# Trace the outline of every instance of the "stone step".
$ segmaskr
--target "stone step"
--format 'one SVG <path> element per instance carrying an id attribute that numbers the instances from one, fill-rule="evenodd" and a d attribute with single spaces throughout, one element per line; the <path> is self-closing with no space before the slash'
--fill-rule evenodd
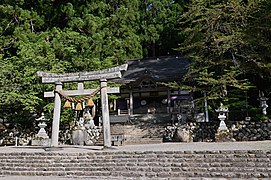
<path id="1" fill-rule="evenodd" d="M 266 150 L 244 150 L 226 151 L 228 150 L 220 151 L 147 151 L 141 150 L 143 151 L 107 151 L 85 152 L 70 152 L 70 153 L 58 151 L 54 152 L 18 152 L 4 153 L 0 153 L 0 158 L 4 158 L 8 156 L 16 158 L 18 156 L 25 157 L 29 157 L 33 158 L 38 157 L 38 158 L 43 156 L 46 157 L 54 157 L 52 158 L 58 157 L 62 158 L 69 157 L 85 158 L 81 156 L 92 156 L 99 157 L 99 156 L 103 157 L 106 155 L 114 156 L 118 155 L 122 155 L 128 157 L 130 157 L 130 155 L 138 156 L 139 155 L 148 155 L 160 157 L 161 156 L 181 157 L 184 156 L 204 156 L 202 157 L 210 156 L 215 157 L 213 156 L 221 157 L 219 156 L 236 157 L 260 157 L 264 158 L 267 157 L 271 157 L 271 149 L 270 151 Z"/>
<path id="2" fill-rule="evenodd" d="M 244 156 L 242 157 L 238 157 L 226 155 L 216 156 L 200 156 L 196 154 L 194 155 L 186 155 L 175 157 L 177 156 L 164 155 L 160 155 L 140 154 L 136 155 L 130 154 L 132 155 L 111 155 L 97 156 L 93 156 L 83 155 L 83 157 L 77 156 L 79 157 L 69 156 L 65 157 L 55 156 L 42 156 L 38 157 L 32 156 L 34 157 L 16 156 L 17 157 L 12 156 L 0 157 L 0 162 L 18 162 L 41 163 L 50 163 L 54 162 L 71 163 L 78 163 L 83 162 L 87 163 L 98 162 L 96 163 L 103 162 L 101 163 L 108 162 L 117 162 L 121 160 L 123 162 L 128 161 L 147 162 L 149 161 L 154 162 L 193 162 L 220 163 L 237 162 L 235 163 L 242 162 L 248 163 L 251 162 L 267 162 L 271 163 L 271 157 L 267 156 L 265 157 L 248 157 Z"/>
<path id="3" fill-rule="evenodd" d="M 0 168 L 2 172 L 5 171 L 31 171 L 42 172 L 47 171 L 54 172 L 63 171 L 67 172 L 96 171 L 101 171 L 106 172 L 104 171 L 112 172 L 119 171 L 140 172 L 181 172 L 179 173 L 186 172 L 219 172 L 217 173 L 226 172 L 256 172 L 261 173 L 270 172 L 271 168 L 271 167 L 167 167 L 159 166 L 161 167 L 143 166 L 122 166 L 108 167 L 104 166 L 80 167 L 82 166 L 74 167 L 53 167 L 55 166 L 49 167 L 22 167 L 24 166 L 17 167 L 19 166 L 9 167 L 5 166 L 5 167 Z"/>
<path id="4" fill-rule="evenodd" d="M 1 175 L 24 176 L 50 176 L 73 177 L 81 177 L 83 176 L 87 178 L 93 177 L 106 178 L 110 179 L 110 177 L 115 177 L 111 179 L 118 177 L 121 179 L 132 177 L 137 179 L 146 177 L 149 178 L 156 178 L 154 179 L 163 178 L 186 178 L 190 177 L 197 178 L 195 177 L 206 178 L 227 178 L 231 179 L 236 178 L 248 179 L 253 178 L 269 178 L 271 177 L 271 173 L 267 172 L 231 172 L 233 171 L 226 172 L 228 171 L 220 172 L 209 172 L 211 171 L 205 172 L 171 172 L 161 171 L 157 172 L 149 171 L 144 172 L 140 171 L 134 172 L 136 171 L 115 171 L 111 172 L 107 171 L 11 171 L 1 171 Z"/>
<path id="5" fill-rule="evenodd" d="M 59 152 L 51 153 L 0 153 L 0 175 L 40 176 L 58 176 L 77 177 L 81 176 L 86 177 L 99 177 L 103 178 L 118 177 L 121 179 L 126 178 L 141 177 L 142 179 L 147 178 L 169 178 L 195 177 L 218 178 L 241 178 L 245 179 L 252 178 L 266 178 L 271 177 L 271 151 L 182 151 L 171 151 L 161 152 L 157 151 L 129 152 L 107 151 L 101 152 L 71 153 L 63 153 Z"/>
<path id="6" fill-rule="evenodd" d="M 83 158 L 65 157 L 67 158 L 51 157 L 41 156 L 40 158 L 24 157 L 17 156 L 17 158 L 14 158 L 11 156 L 0 159 L 0 162 L 13 162 L 21 160 L 19 161 L 32 162 L 30 161 L 37 162 L 47 162 L 49 163 L 53 161 L 70 162 L 78 162 L 87 161 L 85 162 L 95 161 L 99 162 L 100 161 L 119 161 L 120 159 L 124 161 L 126 160 L 147 161 L 155 161 L 155 160 L 163 162 L 165 161 L 172 162 L 178 161 L 177 162 L 195 161 L 204 162 L 202 161 L 209 162 L 233 162 L 246 161 L 248 162 L 253 161 L 258 162 L 256 161 L 267 162 L 271 162 L 271 158 L 268 157 L 264 158 L 245 158 L 235 157 L 231 158 L 226 156 L 216 157 L 204 157 L 195 155 L 195 156 L 172 157 L 170 156 L 152 156 L 145 154 L 147 155 L 139 155 L 135 156 L 131 154 L 130 157 L 120 156 L 112 156 L 106 155 L 103 157 L 87 156 Z"/>
<path id="7" fill-rule="evenodd" d="M 108 165 L 105 166 L 109 167 L 113 166 L 127 166 L 131 165 L 142 166 L 146 166 L 161 167 L 159 166 L 166 167 L 171 167 L 169 166 L 176 167 L 226 167 L 246 167 L 248 168 L 257 166 L 257 167 L 261 166 L 266 167 L 271 167 L 271 163 L 263 162 L 250 162 L 248 163 L 244 161 L 244 162 L 235 163 L 235 162 L 231 163 L 227 163 L 223 162 L 219 163 L 211 163 L 201 162 L 201 163 L 196 161 L 194 162 L 186 162 L 178 163 L 180 162 L 172 163 L 166 163 L 168 162 L 163 163 L 159 162 L 155 162 L 155 161 L 150 163 L 146 162 L 121 162 L 121 159 L 118 163 L 118 161 L 112 162 L 102 162 Z M 85 163 L 87 162 L 75 163 L 54 163 L 56 162 L 49 163 L 45 163 L 21 162 L 15 161 L 17 162 L 13 162 L 5 163 L 1 162 L 0 165 L 4 166 L 21 167 L 19 166 L 28 167 L 75 167 L 79 166 L 86 167 L 97 166 L 101 166 L 102 163 L 95 162 L 91 162 Z"/>
<path id="8" fill-rule="evenodd" d="M 163 143 L 163 139 L 161 138 L 145 138 L 139 137 L 141 138 L 132 138 L 128 139 L 123 143 L 126 145 L 141 144 L 156 144 Z"/>
<path id="9" fill-rule="evenodd" d="M 179 167 L 171 166 L 153 166 L 150 164 L 143 166 L 135 165 L 133 164 L 121 166 L 117 165 L 113 166 L 109 166 L 98 164 L 100 165 L 94 166 L 59 166 L 55 167 L 54 165 L 45 167 L 43 166 L 38 167 L 28 166 L 23 166 L 22 164 L 19 166 L 16 165 L 12 166 L 6 166 L 6 165 L 1 167 L 0 170 L 6 171 L 10 171 L 14 170 L 19 171 L 31 171 L 31 170 L 39 172 L 40 171 L 53 171 L 51 172 L 58 171 L 112 171 L 127 171 L 136 172 L 140 171 L 147 172 L 151 171 L 156 172 L 164 172 L 162 171 L 169 172 L 210 172 L 208 171 L 215 172 L 249 172 L 253 171 L 262 172 L 271 172 L 271 167 L 237 167 L 239 166 L 233 167 L 212 167 L 208 166 L 204 167 L 190 166 L 192 167 L 186 166 Z"/>
<path id="10" fill-rule="evenodd" d="M 262 158 L 262 160 L 258 159 L 239 159 L 238 161 L 234 159 L 232 160 L 229 159 L 224 161 L 223 160 L 215 161 L 215 159 L 204 159 L 200 160 L 196 159 L 176 159 L 172 160 L 162 159 L 157 159 L 121 159 L 109 160 L 111 159 L 103 160 L 104 159 L 96 160 L 83 160 L 79 161 L 67 160 L 63 160 L 59 161 L 59 160 L 54 161 L 50 160 L 51 161 L 45 160 L 29 160 L 21 159 L 0 161 L 0 165 L 14 166 L 18 166 L 23 165 L 21 166 L 40 167 L 38 166 L 45 167 L 51 166 L 58 167 L 62 167 L 79 166 L 77 165 L 89 167 L 90 166 L 104 165 L 109 167 L 112 166 L 127 166 L 131 164 L 133 165 L 144 166 L 150 165 L 151 166 L 163 166 L 168 167 L 166 166 L 179 167 L 228 167 L 232 166 L 237 167 L 251 167 L 258 166 L 271 167 L 270 159 L 266 159 Z"/>

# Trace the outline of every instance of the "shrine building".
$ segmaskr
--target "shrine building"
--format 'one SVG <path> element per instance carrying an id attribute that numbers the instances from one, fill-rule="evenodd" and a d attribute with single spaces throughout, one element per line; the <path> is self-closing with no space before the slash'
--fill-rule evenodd
<path id="1" fill-rule="evenodd" d="M 135 59 L 127 60 L 128 68 L 123 74 L 121 79 L 114 80 L 115 82 L 121 84 L 120 93 L 118 94 L 119 98 L 110 103 L 110 120 L 113 124 L 116 121 L 128 121 L 132 116 L 148 114 L 157 114 L 164 115 L 169 121 L 176 122 L 178 121 L 178 115 L 182 115 L 182 120 L 191 118 L 191 109 L 193 105 L 193 99 L 191 93 L 177 88 L 173 88 L 166 85 L 163 83 L 180 82 L 188 69 L 189 61 L 183 57 L 173 56 L 168 56 L 166 57 Z"/>

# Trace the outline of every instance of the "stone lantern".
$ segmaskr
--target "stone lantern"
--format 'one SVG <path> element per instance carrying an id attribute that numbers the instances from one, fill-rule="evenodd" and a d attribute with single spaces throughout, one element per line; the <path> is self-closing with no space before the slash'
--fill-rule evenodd
<path id="1" fill-rule="evenodd" d="M 219 108 L 215 110 L 220 114 L 218 114 L 218 118 L 220 121 L 219 127 L 216 134 L 215 133 L 215 138 L 216 142 L 217 142 L 234 141 L 232 133 L 230 132 L 229 131 L 226 125 L 225 121 L 226 117 L 226 113 L 229 112 L 228 108 L 224 107 L 222 103 L 221 103 Z"/>
<path id="2" fill-rule="evenodd" d="M 46 117 L 45 119 L 44 113 L 41 114 L 43 115 L 35 120 L 39 122 L 39 123 L 38 125 L 40 129 L 37 135 L 35 136 L 42 138 L 49 138 L 49 137 L 46 132 L 44 128 L 47 126 L 46 122 Z"/>
<path id="3" fill-rule="evenodd" d="M 50 144 L 50 140 L 48 135 L 47 134 L 45 130 L 46 125 L 47 126 L 46 122 L 47 120 L 44 115 L 44 113 L 42 113 L 41 117 L 40 117 L 35 120 L 39 122 L 39 124 L 38 125 L 40 129 L 39 129 L 38 133 L 34 138 L 33 140 L 32 138 L 32 143 L 30 144 L 34 145 L 38 145 L 47 146 Z"/>
<path id="4" fill-rule="evenodd" d="M 262 109 L 262 113 L 265 115 L 267 115 L 267 110 L 265 110 L 269 107 L 268 106 L 266 101 L 270 98 L 264 97 L 264 93 L 262 92 L 263 93 L 259 93 L 259 96 L 258 101 L 260 101 L 260 108 Z"/>
<path id="5" fill-rule="evenodd" d="M 217 111 L 215 112 L 218 112 L 219 113 L 218 118 L 220 120 L 220 124 L 218 130 L 219 131 L 228 131 L 228 129 L 225 123 L 226 115 L 227 111 L 228 113 L 228 108 L 223 107 L 223 104 L 221 103 L 219 108 L 215 110 Z"/>

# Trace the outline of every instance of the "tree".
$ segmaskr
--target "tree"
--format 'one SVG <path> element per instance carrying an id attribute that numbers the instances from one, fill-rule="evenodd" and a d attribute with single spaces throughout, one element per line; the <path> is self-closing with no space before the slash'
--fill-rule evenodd
<path id="1" fill-rule="evenodd" d="M 34 119 L 34 114 L 39 114 L 47 103 L 43 101 L 43 92 L 47 89 L 53 89 L 53 87 L 41 85 L 40 80 L 35 73 L 38 71 L 61 72 L 90 71 L 101 69 L 124 63 L 124 58 L 132 58 L 141 56 L 140 42 L 135 30 L 132 12 L 137 12 L 123 4 L 113 12 L 110 8 L 110 4 L 105 1 L 98 2 L 74 1 L 33 1 L 29 0 L 17 1 L 4 0 L 0 4 L 0 31 L 1 35 L 0 40 L 0 62 L 1 68 L 0 75 L 1 79 L 0 102 L 0 118 L 9 121 L 17 123 L 27 119 Z M 115 31 L 121 31 L 118 35 Z M 118 23 L 117 27 L 114 25 Z"/>
<path id="2" fill-rule="evenodd" d="M 192 62 L 188 73 L 185 80 L 190 89 L 206 92 L 209 99 L 215 99 L 213 106 L 215 106 L 222 101 L 233 108 L 244 106 L 248 107 L 248 102 L 258 108 L 259 103 L 257 100 L 258 90 L 268 92 L 265 94 L 270 94 L 270 2 L 266 0 L 222 0 L 218 1 L 206 0 L 192 0 L 187 8 L 187 11 L 180 20 L 180 33 L 185 36 L 185 40 L 178 50 L 191 59 Z"/>
<path id="3" fill-rule="evenodd" d="M 176 48 L 180 38 L 179 34 L 177 32 L 176 28 L 178 24 L 178 18 L 182 15 L 183 11 L 184 4 L 184 0 L 175 1 L 169 0 L 144 0 L 140 2 L 140 21 L 138 22 L 140 29 L 139 33 L 140 33 L 141 42 L 143 47 L 143 56 L 152 57 L 164 55 L 174 54 L 178 53 L 173 49 Z"/>
<path id="4" fill-rule="evenodd" d="M 41 61 L 46 58 L 40 56 L 39 35 L 34 33 L 34 24 L 37 29 L 43 25 L 43 19 L 34 12 L 20 8 L 20 4 L 12 6 L 6 2 L 6 4 L 0 4 L 0 17 L 1 23 L 0 31 L 1 35 L 0 40 L 0 64 L 1 68 L 0 75 L 1 79 L 0 100 L 0 118 L 6 121 L 17 122 L 25 121 L 25 124 L 31 124 L 34 112 L 39 104 L 42 104 L 42 100 L 39 97 L 39 90 L 41 87 L 37 82 L 37 78 L 35 74 L 37 70 L 37 62 L 38 64 L 40 59 Z"/>
<path id="5" fill-rule="evenodd" d="M 194 86 L 201 91 L 207 92 L 209 99 L 217 99 L 226 102 L 228 99 L 228 92 L 233 89 L 249 90 L 247 89 L 251 87 L 250 81 L 246 78 L 246 71 L 247 65 L 243 58 L 239 57 L 247 50 L 244 32 L 248 25 L 248 18 L 250 14 L 255 8 L 255 2 L 252 0 L 247 1 L 235 0 L 223 0 L 219 1 L 203 0 L 193 0 L 189 5 L 188 10 L 181 18 L 182 33 L 185 37 L 185 40 L 179 49 L 183 53 L 193 60 L 186 78 L 187 81 L 190 81 L 190 85 Z"/>
<path id="6" fill-rule="evenodd" d="M 171 47 L 176 46 L 175 30 L 176 20 L 182 12 L 182 1 L 175 1 L 165 0 L 161 1 L 155 0 L 151 1 L 105 0 L 98 1 L 88 0 L 81 1 L 75 0 L 65 0 L 61 1 L 53 0 L 1 0 L 0 5 L 0 63 L 1 67 L 0 76 L 1 80 L 0 99 L 0 119 L 4 119 L 22 125 L 23 130 L 25 126 L 20 122 L 31 120 L 28 124 L 33 123 L 35 116 L 46 110 L 48 116 L 52 110 L 52 104 L 45 105 L 52 101 L 43 99 L 43 91 L 52 90 L 52 86 L 41 84 L 40 79 L 36 75 L 36 71 L 60 72 L 67 72 L 90 71 L 106 68 L 124 63 L 124 59 L 139 58 L 149 54 L 143 52 L 151 52 L 149 45 L 154 41 L 160 52 L 159 55 L 165 55 L 165 53 L 170 51 Z M 72 88 L 75 84 L 67 84 L 66 87 Z M 163 46 L 167 46 L 166 50 L 162 52 Z M 96 86 L 90 83 L 89 86 Z"/>
<path id="7" fill-rule="evenodd" d="M 247 68 L 245 73 L 250 74 L 251 79 L 258 89 L 264 91 L 269 95 L 271 91 L 270 81 L 271 82 L 270 76 L 271 74 L 271 60 L 270 62 L 271 56 L 271 15 L 270 17 L 271 11 L 271 2 L 267 0 L 259 0 L 257 6 L 254 11 L 252 11 L 248 19 L 248 28 L 245 29 L 244 34 L 245 32 L 246 49 L 245 53 L 238 55 L 246 61 Z"/>

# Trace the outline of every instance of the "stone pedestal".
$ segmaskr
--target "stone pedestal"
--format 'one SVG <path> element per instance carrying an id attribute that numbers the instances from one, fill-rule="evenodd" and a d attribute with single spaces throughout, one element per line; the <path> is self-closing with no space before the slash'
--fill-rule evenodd
<path id="1" fill-rule="evenodd" d="M 218 130 L 216 134 L 215 135 L 215 141 L 218 142 L 230 142 L 235 141 L 233 138 L 233 134 L 226 130 Z"/>
<path id="2" fill-rule="evenodd" d="M 75 145 L 84 145 L 85 137 L 85 133 L 83 129 L 76 129 L 72 131 L 72 144 Z"/>
<path id="3" fill-rule="evenodd" d="M 31 145 L 34 146 L 51 146 L 51 139 L 47 138 L 34 138 L 33 140 L 32 138 Z"/>

